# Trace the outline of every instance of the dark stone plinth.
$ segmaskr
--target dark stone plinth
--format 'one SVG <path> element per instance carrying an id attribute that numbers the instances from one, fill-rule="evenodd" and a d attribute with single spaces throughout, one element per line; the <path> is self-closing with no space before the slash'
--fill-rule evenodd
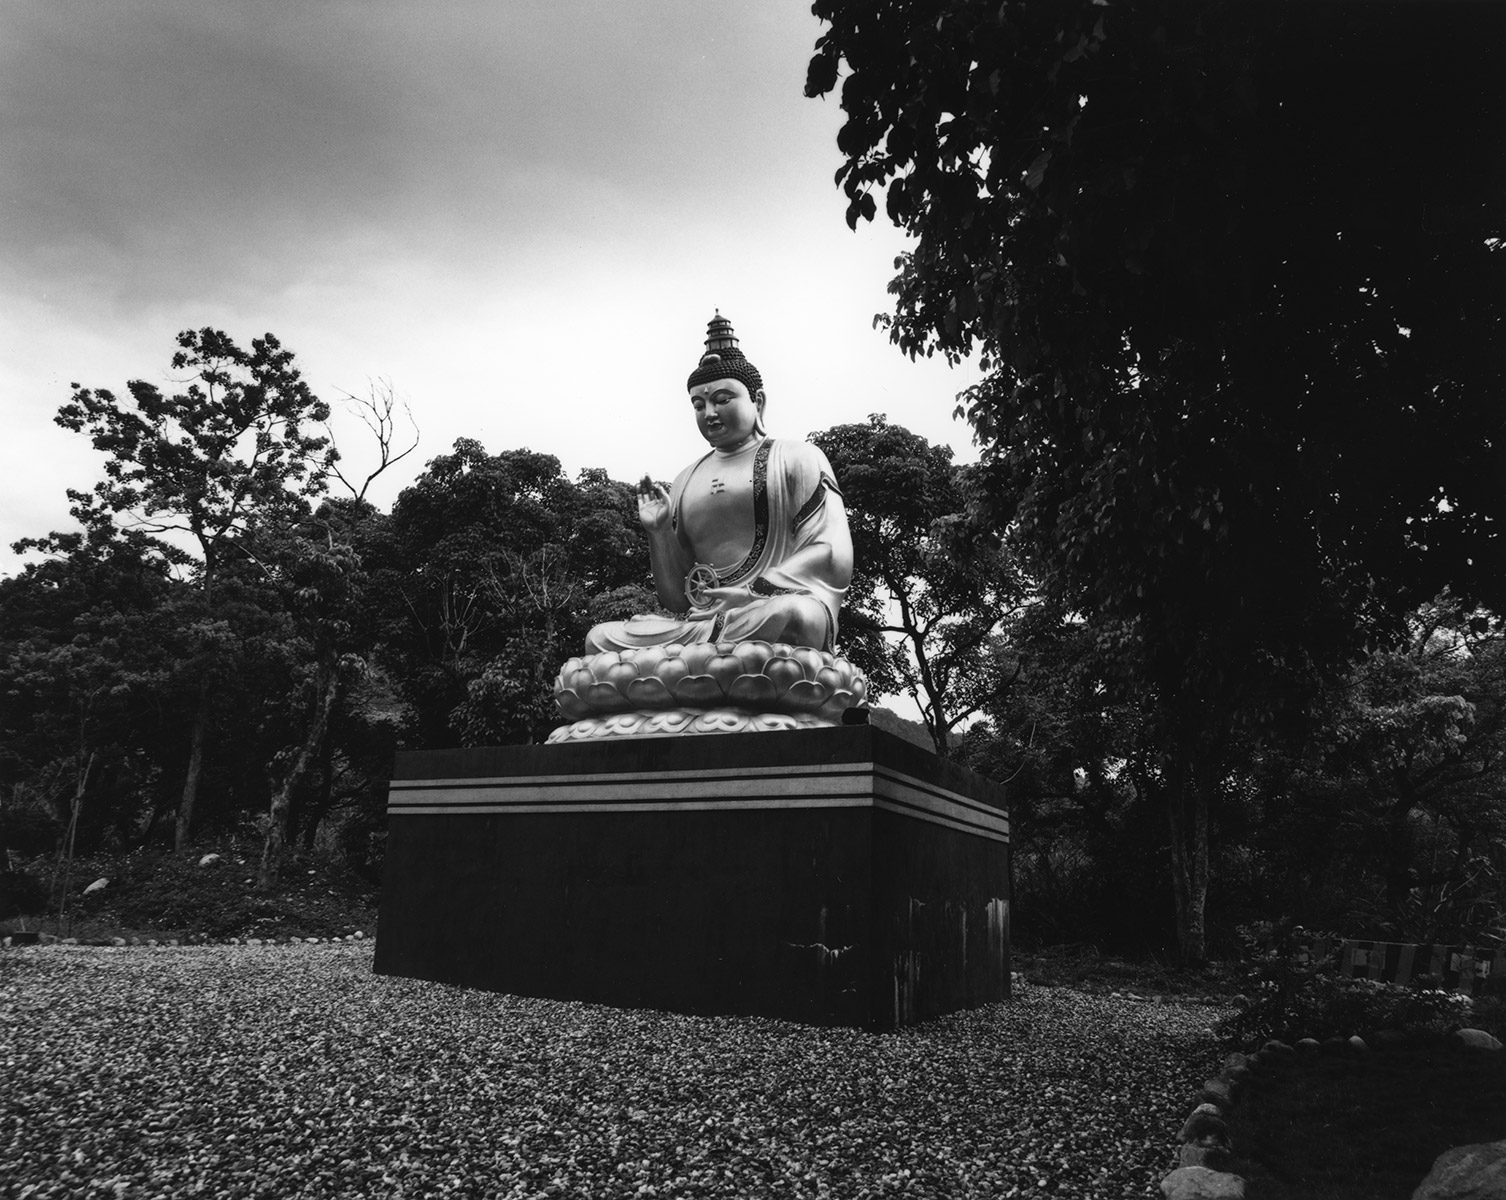
<path id="1" fill-rule="evenodd" d="M 375 963 L 378 972 L 518 994 L 706 1014 L 751 1014 L 883 1030 L 1008 997 L 1009 985 L 1008 822 L 997 785 L 869 725 L 804 731 L 409 753 L 400 755 L 389 794 L 389 834 Z"/>

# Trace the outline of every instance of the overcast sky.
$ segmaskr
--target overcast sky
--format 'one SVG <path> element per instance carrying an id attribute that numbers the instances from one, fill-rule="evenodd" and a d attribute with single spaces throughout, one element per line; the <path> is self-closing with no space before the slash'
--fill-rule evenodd
<path id="1" fill-rule="evenodd" d="M 428 459 L 465 435 L 495 452 L 524 446 L 558 456 L 568 471 L 599 465 L 618 478 L 670 477 L 701 448 L 683 390 L 715 308 L 729 317 L 768 386 L 770 432 L 793 437 L 879 412 L 973 458 L 968 430 L 951 418 L 955 394 L 976 376 L 935 361 L 912 363 L 871 327 L 904 241 L 888 226 L 847 231 L 836 172 L 837 102 L 802 97 L 805 66 L 820 29 L 805 0 L 591 2 L 580 0 L 318 0 L 4 0 L 0 15 L 0 373 L 6 420 L 0 468 L 0 572 L 18 569 L 9 542 L 69 526 L 64 488 L 91 486 L 101 461 L 83 438 L 51 423 L 72 382 L 122 391 L 131 377 L 166 385 L 176 332 L 213 324 L 243 343 L 269 330 L 295 351 L 314 390 L 328 401 L 386 378 L 414 410 L 423 446 L 373 498 L 385 508 Z M 347 461 L 360 466 L 368 448 L 351 425 L 338 428 Z"/>

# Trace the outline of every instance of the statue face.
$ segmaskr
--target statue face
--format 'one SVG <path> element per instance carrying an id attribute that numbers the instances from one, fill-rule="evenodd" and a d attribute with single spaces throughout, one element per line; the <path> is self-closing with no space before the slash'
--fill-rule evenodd
<path id="1" fill-rule="evenodd" d="M 754 430 L 762 409 L 762 393 L 752 397 L 742 382 L 731 378 L 711 381 L 692 388 L 689 393 L 699 431 L 713 447 L 731 449 L 745 441 Z"/>

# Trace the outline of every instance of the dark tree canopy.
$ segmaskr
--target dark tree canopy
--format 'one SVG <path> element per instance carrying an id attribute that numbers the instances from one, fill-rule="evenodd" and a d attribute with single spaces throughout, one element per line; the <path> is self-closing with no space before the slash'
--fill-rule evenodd
<path id="1" fill-rule="evenodd" d="M 881 197 L 892 220 L 919 239 L 896 281 L 892 338 L 910 354 L 981 352 L 988 377 L 966 400 L 967 414 L 992 453 L 998 492 L 1060 577 L 1092 602 L 1163 623 L 1181 663 L 1197 653 L 1198 610 L 1217 612 L 1251 653 L 1325 644 L 1342 653 L 1359 597 L 1376 588 L 1398 613 L 1449 584 L 1480 599 L 1502 600 L 1503 442 L 1506 258 L 1502 248 L 1506 91 L 1498 83 L 1506 9 L 1483 5 L 978 3 L 973 0 L 821 1 L 812 10 L 833 26 L 818 42 L 807 91 L 831 90 L 844 61 L 841 182 L 850 198 L 849 222 L 874 215 Z"/>
<path id="2" fill-rule="evenodd" d="M 1200 958 L 1211 816 L 1227 797 L 1239 738 L 1308 709 L 1320 686 L 1377 639 L 1402 637 L 1406 612 L 1443 590 L 1499 608 L 1506 599 L 1506 407 L 1501 404 L 1505 358 L 1506 90 L 1498 84 L 1506 6 L 1067 0 L 818 0 L 812 11 L 830 24 L 810 64 L 808 95 L 839 89 L 846 122 L 838 137 L 850 225 L 885 212 L 918 242 L 898 263 L 890 336 L 908 354 L 979 355 L 986 375 L 960 405 L 980 438 L 994 524 L 1007 528 L 1046 597 L 1093 620 L 1122 684 L 1139 697 L 1161 758 L 1144 782 L 1167 802 L 1183 953 Z"/>

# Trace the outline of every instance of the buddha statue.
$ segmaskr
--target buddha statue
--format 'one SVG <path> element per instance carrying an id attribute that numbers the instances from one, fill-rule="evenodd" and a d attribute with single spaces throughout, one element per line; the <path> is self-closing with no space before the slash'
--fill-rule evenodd
<path id="1" fill-rule="evenodd" d="M 866 679 L 834 653 L 841 602 L 852 576 L 852 547 L 843 499 L 826 455 L 812 443 L 770 438 L 764 428 L 765 391 L 760 373 L 741 351 L 730 322 L 718 312 L 708 326 L 704 352 L 687 382 L 690 404 L 709 451 L 681 471 L 668 489 L 645 476 L 638 490 L 638 515 L 648 537 L 654 586 L 664 611 L 594 626 L 587 636 L 584 656 L 565 663 L 555 689 L 561 711 L 575 723 L 556 731 L 551 742 L 596 737 L 803 727 L 839 723 L 842 711 L 866 698 Z"/>

